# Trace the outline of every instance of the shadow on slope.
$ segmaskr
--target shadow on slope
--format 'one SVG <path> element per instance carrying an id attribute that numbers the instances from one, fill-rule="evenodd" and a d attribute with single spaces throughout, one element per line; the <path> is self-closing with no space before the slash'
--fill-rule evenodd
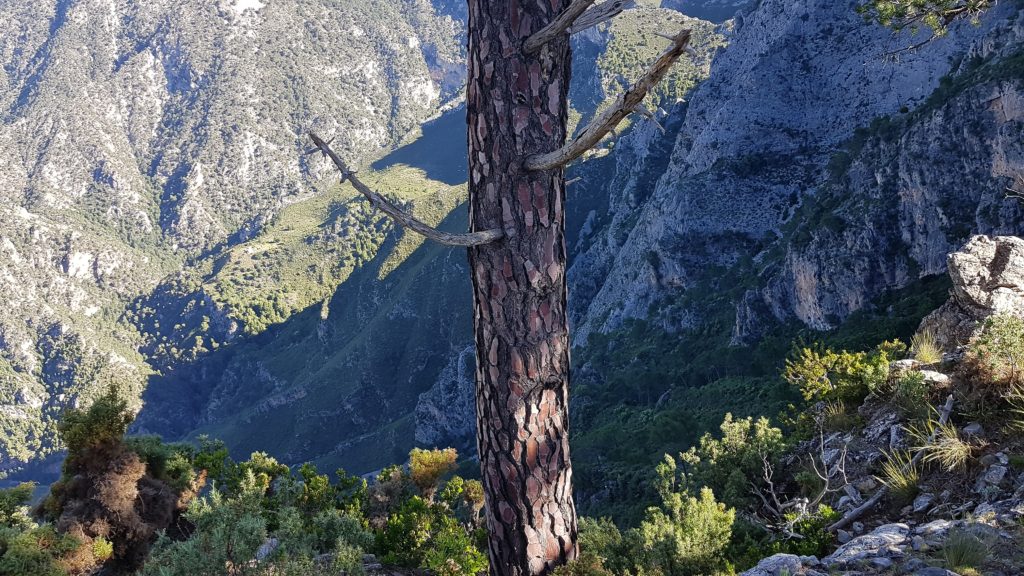
<path id="1" fill-rule="evenodd" d="M 373 170 L 381 171 L 397 165 L 406 165 L 423 170 L 428 179 L 443 182 L 450 185 L 458 185 L 467 182 L 467 168 L 468 164 L 465 108 L 461 106 L 443 114 L 438 118 L 421 126 L 421 136 L 394 151 L 371 165 Z"/>
<path id="2" fill-rule="evenodd" d="M 407 238 L 394 233 L 373 261 L 359 269 L 335 292 L 327 308 L 312 306 L 260 334 L 225 345 L 196 362 L 150 379 L 137 428 L 172 438 L 193 438 L 203 433 L 224 440 L 237 458 L 263 450 L 289 464 L 313 461 L 329 470 L 343 465 L 353 472 L 364 473 L 404 459 L 413 445 L 417 397 L 433 385 L 451 357 L 470 343 L 472 305 L 465 252 L 423 243 L 391 271 L 389 261 Z M 441 229 L 466 229 L 466 210 L 458 208 L 442 224 Z"/>

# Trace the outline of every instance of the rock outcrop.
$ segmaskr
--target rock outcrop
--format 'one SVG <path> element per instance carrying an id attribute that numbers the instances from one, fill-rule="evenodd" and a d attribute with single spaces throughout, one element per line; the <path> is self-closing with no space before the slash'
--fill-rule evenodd
<path id="1" fill-rule="evenodd" d="M 798 322 L 818 330 L 833 328 L 883 293 L 945 271 L 945 257 L 974 233 L 1024 233 L 1021 204 L 1005 197 L 1005 187 L 1024 167 L 1024 87 L 1014 71 L 1024 33 L 1019 6 L 1002 3 L 974 26 L 964 22 L 941 39 L 892 61 L 883 54 L 915 42 L 914 37 L 865 24 L 850 2 L 766 0 L 734 22 L 727 47 L 715 60 L 711 74 L 665 124 L 682 126 L 664 136 L 640 134 L 617 143 L 614 165 L 599 179 L 579 183 L 579 197 L 609 197 L 608 207 L 595 207 L 594 225 L 584 232 L 570 277 L 576 344 L 585 344 L 590 333 L 614 331 L 629 319 L 641 319 L 675 332 L 718 321 L 724 307 L 735 307 L 734 344 L 751 344 L 778 322 Z"/>
<path id="2" fill-rule="evenodd" d="M 953 283 L 950 299 L 941 307 L 923 320 L 919 332 L 931 333 L 942 350 L 951 351 L 970 342 L 983 326 L 985 319 L 994 315 L 1012 315 L 1024 317 L 1024 238 L 1005 236 L 975 236 L 962 249 L 949 255 L 948 262 L 949 273 Z"/>

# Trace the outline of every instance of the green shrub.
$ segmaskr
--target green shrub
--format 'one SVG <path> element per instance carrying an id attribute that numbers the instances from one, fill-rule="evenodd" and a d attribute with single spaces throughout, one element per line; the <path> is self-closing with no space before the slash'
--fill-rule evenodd
<path id="1" fill-rule="evenodd" d="M 240 566 L 251 561 L 259 548 L 267 538 L 267 525 L 262 513 L 261 501 L 264 495 L 263 487 L 251 472 L 240 482 L 238 494 L 229 498 L 215 490 L 207 497 L 194 500 L 185 515 L 186 519 L 194 525 L 191 537 L 183 541 L 174 541 L 162 535 L 153 548 L 149 559 L 140 573 L 144 576 L 186 576 L 219 575 L 235 566 Z"/>
<path id="2" fill-rule="evenodd" d="M 50 526 L 43 526 L 22 530 L 0 527 L 0 574 L 23 576 L 67 576 L 68 572 L 63 565 L 62 559 L 72 555 L 80 548 L 81 542 L 70 536 L 59 534 Z"/>
<path id="3" fill-rule="evenodd" d="M 438 488 L 441 478 L 455 470 L 457 459 L 457 452 L 454 448 L 425 450 L 416 448 L 410 452 L 410 477 L 422 495 L 428 502 L 432 502 L 434 495 Z"/>
<path id="4" fill-rule="evenodd" d="M 828 526 L 840 519 L 843 515 L 826 505 L 820 505 L 815 513 L 799 518 L 794 514 L 787 515 L 786 520 L 792 523 L 792 531 L 802 537 L 785 540 L 775 554 L 780 552 L 804 556 L 824 556 L 831 552 L 835 544 L 835 536 L 828 530 Z"/>
<path id="5" fill-rule="evenodd" d="M 29 527 L 32 523 L 29 517 L 27 508 L 32 498 L 35 488 L 35 483 L 22 483 L 15 487 L 6 489 L 0 489 L 0 528 L 9 528 L 24 529 Z"/>
<path id="6" fill-rule="evenodd" d="M 71 409 L 64 414 L 58 427 L 61 438 L 69 453 L 64 464 L 65 470 L 75 469 L 81 464 L 78 460 L 88 451 L 121 444 L 124 434 L 134 418 L 125 400 L 121 397 L 115 388 L 111 386 L 104 394 L 95 399 L 87 410 Z"/>
<path id="7" fill-rule="evenodd" d="M 471 538 L 455 519 L 450 517 L 441 517 L 438 521 L 441 527 L 432 535 L 421 566 L 440 576 L 471 576 L 486 571 L 488 564 L 487 558 L 475 546 Z"/>
<path id="8" fill-rule="evenodd" d="M 615 556 L 622 542 L 622 534 L 616 525 L 608 518 L 595 519 L 584 517 L 578 521 L 578 540 L 581 553 L 593 554 L 605 560 Z"/>
<path id="9" fill-rule="evenodd" d="M 193 447 L 187 444 L 171 443 L 164 443 L 159 436 L 137 436 L 125 438 L 124 443 L 127 449 L 137 454 L 146 465 L 148 474 L 166 483 L 179 492 L 189 489 L 192 485 L 196 477 L 192 462 L 195 451 Z"/>
<path id="10" fill-rule="evenodd" d="M 487 565 L 486 558 L 480 551 L 473 537 L 452 514 L 452 510 L 446 504 L 432 504 L 419 496 L 412 496 L 387 518 L 386 525 L 376 534 L 375 547 L 383 562 L 409 568 L 420 568 L 453 576 L 469 575 L 486 569 Z"/>
<path id="11" fill-rule="evenodd" d="M 870 352 L 860 352 L 836 351 L 818 346 L 796 350 L 786 361 L 783 376 L 790 384 L 798 388 L 806 401 L 835 400 L 859 403 L 871 392 L 882 386 L 888 377 L 889 363 L 905 351 L 905 346 L 897 341 L 883 343 Z"/>
<path id="12" fill-rule="evenodd" d="M 930 389 L 922 372 L 916 371 L 911 371 L 898 377 L 893 383 L 892 396 L 894 402 L 908 415 L 914 417 L 925 417 L 930 409 L 929 400 Z"/>
<path id="13" fill-rule="evenodd" d="M 604 559 L 596 554 L 585 552 L 581 552 L 578 558 L 564 565 L 557 568 L 552 572 L 553 576 L 613 576 L 613 573 L 604 566 Z"/>
<path id="14" fill-rule="evenodd" d="M 668 494 L 661 507 L 648 509 L 647 516 L 638 528 L 628 532 L 624 546 L 632 552 L 635 572 L 661 574 L 667 576 L 687 576 L 691 574 L 712 574 L 728 570 L 728 564 L 723 554 L 729 545 L 735 512 L 716 501 L 711 490 L 704 487 L 697 498 L 690 496 L 684 492 Z"/>
<path id="15" fill-rule="evenodd" d="M 102 537 L 98 537 L 92 541 L 92 554 L 95 559 L 100 562 L 104 562 L 113 555 L 113 544 L 109 541 Z"/>
<path id="16" fill-rule="evenodd" d="M 382 529 L 391 515 L 399 509 L 413 493 L 415 487 L 409 477 L 401 467 L 393 465 L 385 468 L 379 473 L 374 484 L 368 488 L 366 507 L 366 515 L 371 527 L 376 530 Z"/>
<path id="17" fill-rule="evenodd" d="M 989 370 L 991 378 L 1000 383 L 1011 385 L 1022 383 L 1022 368 L 1024 368 L 1024 319 L 1008 315 L 999 315 L 988 318 L 980 335 L 970 344 L 970 352 L 976 358 Z"/>
<path id="18" fill-rule="evenodd" d="M 312 521 L 312 531 L 316 538 L 315 545 L 316 550 L 322 553 L 331 551 L 346 546 L 367 549 L 373 545 L 373 534 L 365 530 L 359 519 L 338 510 L 325 510 L 314 517 Z"/>
<path id="19" fill-rule="evenodd" d="M 686 482 L 694 486 L 705 486 L 722 495 L 722 501 L 733 507 L 741 507 L 753 501 L 751 483 L 760 481 L 763 476 L 764 458 L 773 461 L 781 454 L 785 447 L 781 430 L 772 426 L 766 418 L 735 419 L 727 413 L 720 427 L 721 439 L 705 434 L 697 445 L 679 456 L 688 467 Z M 674 461 L 668 458 L 662 466 L 670 462 L 674 468 Z M 658 489 L 664 494 L 664 485 Z"/>
<path id="20" fill-rule="evenodd" d="M 423 562 L 434 525 L 434 516 L 428 503 L 418 496 L 413 496 L 396 511 L 388 517 L 384 529 L 377 534 L 375 545 L 384 562 L 408 568 L 418 568 Z"/>
<path id="21" fill-rule="evenodd" d="M 915 29 L 919 26 L 927 26 L 936 35 L 944 35 L 952 21 L 961 18 L 975 19 L 983 12 L 995 4 L 996 0 L 862 0 L 857 7 L 857 11 L 868 20 L 899 30 L 908 27 Z"/>

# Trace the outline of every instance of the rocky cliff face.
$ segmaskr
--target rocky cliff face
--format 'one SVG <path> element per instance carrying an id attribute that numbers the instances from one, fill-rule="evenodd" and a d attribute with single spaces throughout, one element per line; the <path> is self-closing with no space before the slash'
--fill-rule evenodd
<path id="1" fill-rule="evenodd" d="M 736 19 L 728 48 L 715 60 L 711 76 L 673 114 L 682 127 L 672 137 L 667 163 L 660 166 L 650 151 L 667 146 L 662 136 L 639 133 L 619 147 L 612 175 L 589 187 L 587 195 L 601 189 L 610 198 L 607 210 L 596 209 L 593 219 L 606 225 L 585 230 L 572 275 L 577 345 L 585 343 L 592 332 L 614 330 L 631 318 L 650 320 L 670 331 L 698 328 L 727 306 L 734 306 L 733 343 L 752 343 L 778 321 L 798 321 L 817 330 L 833 327 L 885 291 L 945 270 L 945 256 L 973 231 L 1011 233 L 1022 230 L 1021 206 L 1002 192 L 1014 174 L 1024 171 L 1021 64 L 1021 8 L 1011 3 L 1000 6 L 975 26 L 966 23 L 919 49 L 900 52 L 920 39 L 865 24 L 853 10 L 854 2 L 766 0 Z M 716 292 L 712 311 L 699 290 Z M 714 277 L 730 279 L 716 287 Z"/>

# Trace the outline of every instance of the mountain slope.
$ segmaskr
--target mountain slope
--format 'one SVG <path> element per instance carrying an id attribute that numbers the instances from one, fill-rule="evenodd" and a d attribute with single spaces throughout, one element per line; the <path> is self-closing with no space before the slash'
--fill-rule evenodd
<path id="1" fill-rule="evenodd" d="M 0 1 L 0 17 L 8 26 L 0 37 L 0 58 L 5 64 L 0 83 L 0 249 L 0 290 L 6 299 L 0 323 L 0 472 L 52 449 L 53 421 L 65 408 L 93 396 L 97 382 L 113 379 L 136 399 L 150 370 L 137 350 L 146 340 L 122 316 L 135 298 L 152 290 L 161 278 L 190 266 L 198 255 L 252 237 L 285 206 L 312 194 L 310 164 L 303 159 L 303 133 L 309 126 L 338 136 L 336 147 L 359 162 L 378 156 L 457 91 L 461 76 L 458 23 L 423 2 L 324 1 L 254 2 L 61 0 L 28 3 Z"/>

